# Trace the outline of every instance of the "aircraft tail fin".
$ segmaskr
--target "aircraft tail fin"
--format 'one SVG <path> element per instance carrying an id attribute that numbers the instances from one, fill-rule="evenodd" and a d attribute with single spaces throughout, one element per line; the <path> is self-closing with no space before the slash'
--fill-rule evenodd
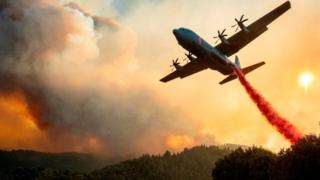
<path id="1" fill-rule="evenodd" d="M 256 69 L 265 64 L 265 62 L 259 62 L 259 63 L 246 67 L 240 70 L 243 72 L 243 74 L 247 74 Z M 234 74 L 229 75 L 229 76 L 219 83 L 221 85 L 233 80 L 237 78 L 237 75 L 233 73 Z M 236 64 L 237 66 L 237 63 Z"/>
<path id="2" fill-rule="evenodd" d="M 240 61 L 238 57 L 239 56 L 235 56 L 235 65 L 239 68 L 241 69 Z"/>

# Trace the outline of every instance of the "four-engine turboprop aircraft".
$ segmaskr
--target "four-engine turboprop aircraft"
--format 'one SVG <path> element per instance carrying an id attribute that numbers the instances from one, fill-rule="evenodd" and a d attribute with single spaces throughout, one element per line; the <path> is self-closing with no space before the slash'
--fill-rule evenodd
<path id="1" fill-rule="evenodd" d="M 287 11 L 291 6 L 290 2 L 287 1 L 272 11 L 248 26 L 243 25 L 248 20 L 243 18 L 243 14 L 240 19 L 235 19 L 237 23 L 237 29 L 239 28 L 242 30 L 227 39 L 224 29 L 222 32 L 218 31 L 218 36 L 216 38 L 222 42 L 215 47 L 212 46 L 191 30 L 184 28 L 174 29 L 173 32 L 179 44 L 190 53 L 186 54 L 189 61 L 185 66 L 181 66 L 177 59 L 172 61 L 173 64 L 171 66 L 175 67 L 175 71 L 161 79 L 162 82 L 167 82 L 176 78 L 183 78 L 209 68 L 218 71 L 224 75 L 228 75 L 229 76 L 219 83 L 222 84 L 238 78 L 234 72 L 234 68 L 240 68 L 244 74 L 246 74 L 265 64 L 265 62 L 261 62 L 242 69 L 237 55 L 234 62 L 233 62 L 227 58 L 237 52 L 256 38 L 268 30 L 267 26 L 277 18 Z"/>

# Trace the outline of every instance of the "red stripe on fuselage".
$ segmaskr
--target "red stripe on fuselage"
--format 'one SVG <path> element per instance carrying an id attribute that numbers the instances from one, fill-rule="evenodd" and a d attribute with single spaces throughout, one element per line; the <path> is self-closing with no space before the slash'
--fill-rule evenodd
<path id="1" fill-rule="evenodd" d="M 198 37 L 198 42 L 200 46 L 202 43 L 202 38 L 200 37 Z"/>

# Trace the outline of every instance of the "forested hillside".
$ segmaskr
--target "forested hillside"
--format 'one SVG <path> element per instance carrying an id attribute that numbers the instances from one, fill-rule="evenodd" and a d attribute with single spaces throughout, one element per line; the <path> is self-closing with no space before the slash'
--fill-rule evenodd
<path id="1" fill-rule="evenodd" d="M 234 149 L 238 146 L 231 145 L 215 146 L 197 146 L 190 149 L 185 149 L 179 153 L 172 153 L 167 151 L 161 155 L 143 155 L 141 157 L 111 165 L 104 164 L 104 168 L 101 168 L 103 163 L 107 163 L 102 159 L 90 154 L 66 153 L 59 154 L 45 153 L 41 153 L 30 151 L 0 151 L 0 180 L 28 179 L 49 180 L 106 180 L 181 180 L 195 179 L 197 180 L 252 179 L 317 179 L 320 165 L 320 137 L 311 135 L 303 138 L 289 148 L 282 150 L 280 153 L 276 154 L 260 147 L 245 147 Z M 94 171 L 87 172 L 94 169 Z"/>
<path id="2" fill-rule="evenodd" d="M 55 154 L 51 153 L 42 153 L 31 151 L 0 151 L 0 173 L 1 179 L 76 179 L 131 179 L 205 179 L 211 179 L 211 172 L 214 165 L 215 161 L 223 157 L 231 152 L 230 148 L 214 146 L 197 146 L 190 149 L 186 149 L 179 153 L 171 153 L 168 151 L 161 155 L 144 155 L 138 158 L 121 162 L 113 165 L 107 165 L 111 161 L 106 161 L 93 155 L 88 154 L 70 153 Z M 95 172 L 91 170 L 96 169 Z M 90 174 L 88 171 L 92 171 Z"/>
<path id="3" fill-rule="evenodd" d="M 95 179 L 108 179 L 112 180 L 125 179 L 162 179 L 166 180 L 170 179 L 174 179 L 176 180 L 181 179 L 185 180 L 190 179 L 197 179 L 201 180 L 212 179 L 211 176 L 212 169 L 214 166 L 215 161 L 223 157 L 231 152 L 231 150 L 214 146 L 206 147 L 208 146 L 199 146 L 189 149 L 185 149 L 183 152 L 175 154 L 171 153 L 168 151 L 161 155 L 156 156 L 152 155 L 144 155 L 139 158 L 127 161 L 114 165 L 105 167 L 104 169 L 95 171 L 90 174 L 90 178 Z"/>
<path id="4" fill-rule="evenodd" d="M 52 169 L 64 171 L 65 170 L 77 172 L 89 172 L 95 169 L 101 168 L 108 164 L 109 164 L 108 160 L 102 158 L 95 155 L 82 153 L 45 153 L 32 151 L 18 150 L 12 151 L 0 151 L 0 171 L 4 171 L 9 170 L 20 168 L 39 168 Z"/>

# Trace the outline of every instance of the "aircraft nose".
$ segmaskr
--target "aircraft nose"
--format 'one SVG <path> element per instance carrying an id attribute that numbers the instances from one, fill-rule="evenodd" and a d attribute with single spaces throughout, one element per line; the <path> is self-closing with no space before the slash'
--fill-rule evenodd
<path id="1" fill-rule="evenodd" d="M 174 28 L 173 33 L 176 37 L 178 33 L 178 31 L 179 30 L 175 29 Z"/>

